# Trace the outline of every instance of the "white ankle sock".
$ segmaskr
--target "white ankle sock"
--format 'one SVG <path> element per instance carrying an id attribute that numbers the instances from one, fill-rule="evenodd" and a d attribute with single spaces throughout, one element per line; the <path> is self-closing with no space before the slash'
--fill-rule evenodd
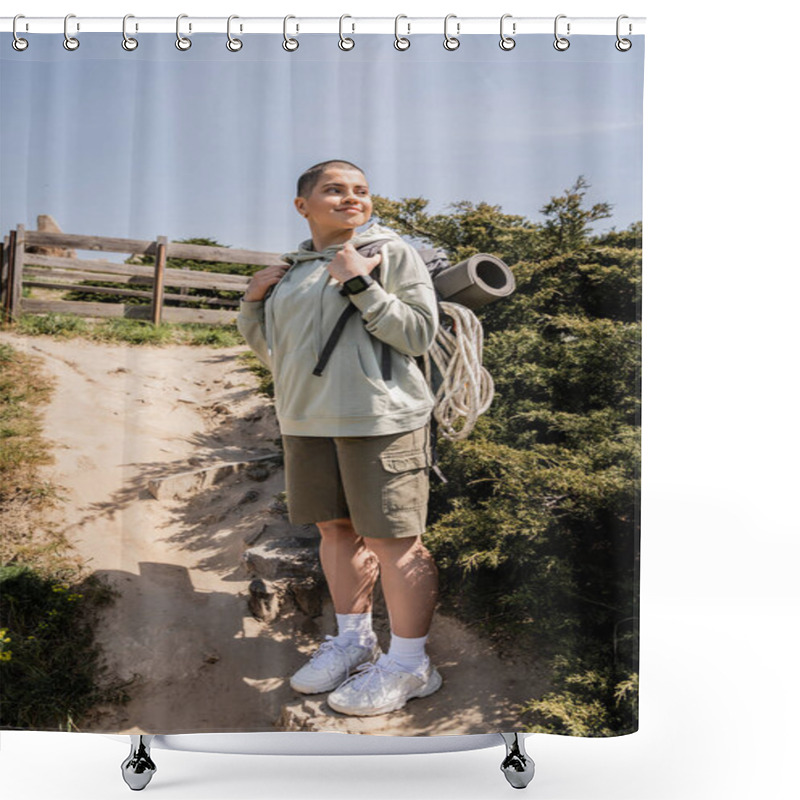
<path id="1" fill-rule="evenodd" d="M 425 650 L 425 644 L 428 636 L 413 638 L 400 637 L 392 633 L 388 656 L 406 670 L 414 672 L 424 668 L 428 660 Z"/>
<path id="2" fill-rule="evenodd" d="M 372 625 L 372 610 L 364 613 L 348 614 L 342 614 L 336 613 L 338 629 L 338 634 L 336 638 L 341 642 L 347 641 L 351 642 L 356 641 L 360 644 L 368 644 L 375 640 L 375 635 Z"/>

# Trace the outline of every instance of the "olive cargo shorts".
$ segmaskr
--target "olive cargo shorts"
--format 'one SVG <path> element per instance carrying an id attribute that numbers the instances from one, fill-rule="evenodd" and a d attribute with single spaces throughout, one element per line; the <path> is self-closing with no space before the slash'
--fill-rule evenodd
<path id="1" fill-rule="evenodd" d="M 363 537 L 391 538 L 420 535 L 424 533 L 427 516 L 431 459 L 429 436 L 429 423 L 413 431 L 377 436 L 341 437 L 282 436 L 289 521 L 293 524 L 305 524 L 349 517 L 357 534 Z"/>

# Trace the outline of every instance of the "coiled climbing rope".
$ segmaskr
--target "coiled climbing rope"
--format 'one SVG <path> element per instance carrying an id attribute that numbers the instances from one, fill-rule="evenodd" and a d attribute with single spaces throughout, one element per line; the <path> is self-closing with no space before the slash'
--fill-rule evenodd
<path id="1" fill-rule="evenodd" d="M 482 366 L 483 344 L 483 330 L 480 321 L 470 309 L 463 305 L 441 301 L 438 308 L 453 321 L 452 333 L 440 320 L 435 341 L 424 355 L 425 378 L 430 386 L 432 376 L 431 359 L 442 376 L 442 382 L 436 392 L 433 414 L 439 426 L 439 433 L 448 440 L 465 439 L 473 429 L 479 415 L 488 410 L 494 395 L 494 382 L 489 372 Z M 461 419 L 460 427 L 456 427 Z"/>

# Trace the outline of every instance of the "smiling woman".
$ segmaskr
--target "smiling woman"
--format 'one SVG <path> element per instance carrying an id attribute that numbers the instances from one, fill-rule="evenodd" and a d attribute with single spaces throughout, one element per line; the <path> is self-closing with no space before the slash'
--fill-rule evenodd
<path id="1" fill-rule="evenodd" d="M 307 219 L 315 250 L 321 251 L 334 244 L 339 244 L 351 239 L 353 230 L 368 221 L 372 214 L 372 203 L 366 178 L 361 170 L 349 162 L 334 160 L 311 166 L 298 180 L 298 194 L 295 205 L 299 213 Z M 346 224 L 341 221 L 342 217 L 348 218 Z"/>
<path id="2" fill-rule="evenodd" d="M 428 502 L 430 456 L 428 420 L 434 404 L 430 391 L 419 397 L 419 373 L 408 360 L 396 358 L 395 387 L 390 400 L 387 388 L 365 374 L 359 355 L 377 338 L 407 352 L 409 339 L 423 340 L 419 355 L 432 344 L 439 318 L 432 281 L 423 260 L 390 229 L 375 225 L 358 235 L 355 229 L 368 220 L 373 206 L 364 172 L 348 162 L 332 160 L 309 167 L 299 179 L 295 208 L 307 220 L 312 236 L 298 251 L 281 256 L 293 264 L 268 298 L 265 325 L 259 321 L 263 308 L 243 306 L 239 329 L 257 351 L 263 348 L 259 332 L 272 328 L 275 397 L 285 454 L 289 518 L 294 524 L 317 524 L 321 534 L 320 557 L 335 609 L 339 635 L 327 639 L 289 681 L 295 691 L 311 694 L 334 690 L 328 699 L 329 707 L 348 715 L 373 716 L 402 708 L 409 699 L 430 695 L 441 687 L 441 676 L 424 650 L 437 596 L 437 568 L 422 541 Z M 319 341 L 320 327 L 310 331 L 304 320 L 325 320 L 328 308 L 338 316 L 343 305 L 353 301 L 374 325 L 369 332 L 362 324 L 347 329 L 331 365 L 320 377 L 298 353 L 314 354 L 301 344 Z M 379 571 L 391 622 L 391 645 L 387 655 L 381 653 L 372 623 L 372 598 Z M 364 245 L 392 234 L 393 244 L 371 258 L 361 257 L 352 244 Z M 367 277 L 386 255 L 384 287 Z M 264 295 L 273 280 L 253 278 Z M 402 454 L 406 460 L 386 462 L 386 453 Z M 247 289 L 248 302 L 259 303 L 256 289 Z M 366 661 L 370 666 L 351 678 L 350 671 Z M 385 508 L 387 495 L 395 499 L 389 515 Z M 402 470 L 386 465 L 404 463 Z"/>

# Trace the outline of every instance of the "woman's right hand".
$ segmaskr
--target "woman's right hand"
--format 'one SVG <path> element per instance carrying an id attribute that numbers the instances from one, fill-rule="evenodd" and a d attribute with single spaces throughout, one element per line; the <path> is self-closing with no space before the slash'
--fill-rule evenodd
<path id="1" fill-rule="evenodd" d="M 242 299 L 248 301 L 263 300 L 271 287 L 278 283 L 289 268 L 289 264 L 281 264 L 279 265 L 272 265 L 256 272 L 252 275 Z"/>

